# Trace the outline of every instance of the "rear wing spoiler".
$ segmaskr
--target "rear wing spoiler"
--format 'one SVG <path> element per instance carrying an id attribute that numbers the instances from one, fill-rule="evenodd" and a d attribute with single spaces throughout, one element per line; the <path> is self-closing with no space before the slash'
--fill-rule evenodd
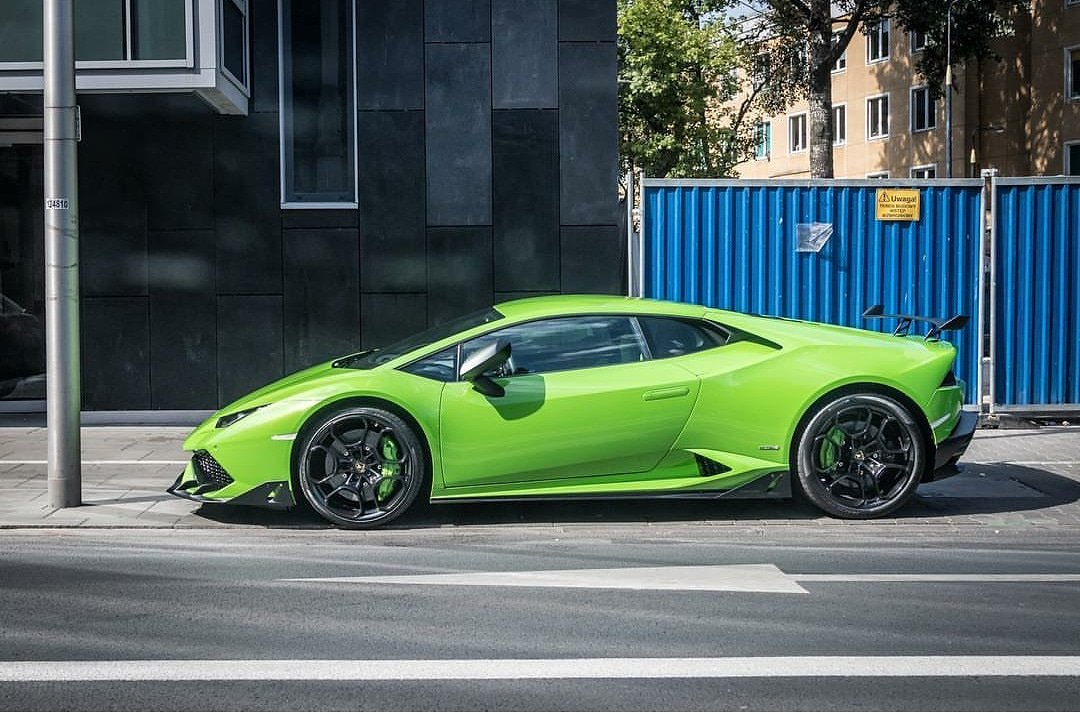
<path id="1" fill-rule="evenodd" d="M 865 319 L 895 319 L 899 320 L 893 334 L 897 336 L 907 336 L 909 332 L 913 322 L 928 322 L 931 326 L 924 339 L 928 341 L 938 338 L 942 332 L 959 330 L 964 328 L 969 323 L 969 316 L 960 314 L 947 319 L 901 314 L 885 314 L 881 304 L 876 304 L 867 308 L 861 316 Z"/>

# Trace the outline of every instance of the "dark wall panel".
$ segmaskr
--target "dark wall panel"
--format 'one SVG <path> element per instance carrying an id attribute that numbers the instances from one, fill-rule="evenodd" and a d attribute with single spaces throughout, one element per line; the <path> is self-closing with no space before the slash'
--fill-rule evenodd
<path id="1" fill-rule="evenodd" d="M 222 296 L 218 298 L 217 309 L 219 390 L 218 405 L 222 406 L 239 397 L 282 376 L 284 372 L 283 345 L 283 299 L 279 296 Z"/>
<path id="2" fill-rule="evenodd" d="M 489 227 L 465 227 L 461 228 L 431 228 L 428 232 L 429 293 L 428 308 L 428 324 L 434 325 L 489 305 L 493 302 L 492 249 L 492 233 Z"/>
<path id="3" fill-rule="evenodd" d="M 252 96 L 250 112 L 278 112 L 278 89 L 279 77 L 278 54 L 278 3 L 271 0 L 257 0 L 248 3 L 250 16 L 252 53 L 251 58 L 251 86 Z"/>
<path id="4" fill-rule="evenodd" d="M 361 320 L 363 327 L 362 349 L 367 349 L 387 345 L 427 328 L 427 296 L 423 294 L 393 294 L 376 293 L 361 295 Z"/>
<path id="5" fill-rule="evenodd" d="M 490 46 L 485 44 L 436 44 L 426 46 L 427 72 L 426 76 L 427 220 L 429 225 L 491 225 L 491 135 Z"/>
<path id="6" fill-rule="evenodd" d="M 422 109 L 424 98 L 423 82 L 424 60 L 423 0 L 363 0 L 357 7 L 358 109 Z"/>
<path id="7" fill-rule="evenodd" d="M 361 112 L 359 116 L 359 154 L 362 164 L 359 181 L 360 255 L 361 287 L 364 292 L 422 292 L 426 290 L 427 276 L 425 237 L 425 184 L 424 117 L 422 112 Z"/>
<path id="8" fill-rule="evenodd" d="M 558 192 L 559 168 L 557 136 L 557 112 L 544 110 L 495 111 L 493 121 L 495 200 L 494 223 L 494 284 L 496 290 L 557 290 L 559 286 L 559 203 Z"/>
<path id="9" fill-rule="evenodd" d="M 81 351 L 83 408 L 88 410 L 147 409 L 151 406 L 150 391 L 148 302 L 146 297 L 127 297 L 105 298 L 87 297 L 82 300 L 81 323 Z"/>
<path id="10" fill-rule="evenodd" d="M 557 0 L 492 0 L 492 72 L 493 104 L 494 108 L 546 108 L 557 106 L 557 68 Z"/>
<path id="11" fill-rule="evenodd" d="M 204 229 L 213 228 L 213 162 L 214 148 L 212 123 L 213 115 L 209 113 L 174 115 L 165 113 L 147 123 L 146 143 L 142 151 L 147 203 L 148 226 L 152 230 Z"/>
<path id="12" fill-rule="evenodd" d="M 153 231 L 148 234 L 149 252 L 151 404 L 154 409 L 204 409 L 217 403 L 217 338 L 214 258 L 215 236 L 213 231 Z"/>
<path id="13" fill-rule="evenodd" d="M 218 117 L 215 123 L 214 183 L 214 208 L 217 243 L 217 284 L 219 292 L 227 294 L 260 293 L 281 293 L 281 225 L 279 203 L 278 115 L 274 112 L 243 117 Z"/>
<path id="14" fill-rule="evenodd" d="M 291 372 L 333 357 L 355 351 L 360 342 L 360 328 L 358 235 L 356 229 L 297 229 L 284 231 L 285 260 L 284 305 L 285 371 Z"/>
<path id="15" fill-rule="evenodd" d="M 607 41 L 612 42 L 616 40 L 616 3 L 603 0 L 559 0 L 559 40 L 564 41 Z"/>
<path id="16" fill-rule="evenodd" d="M 617 200 L 617 84 L 612 78 L 617 75 L 616 45 L 609 43 L 590 44 L 560 43 L 560 79 L 561 221 L 565 225 L 586 224 L 612 224 L 616 222 Z"/>
<path id="17" fill-rule="evenodd" d="M 625 251 L 624 236 L 620 235 L 616 226 L 564 227 L 561 232 L 562 293 L 574 293 L 625 294 Z"/>
<path id="18" fill-rule="evenodd" d="M 427 42 L 489 42 L 491 35 L 491 7 L 490 0 L 427 0 L 425 4 L 425 38 Z"/>
<path id="19" fill-rule="evenodd" d="M 131 156 L 140 151 L 141 127 L 135 122 L 105 122 L 95 114 L 89 113 L 84 127 L 85 137 L 79 145 L 80 209 L 80 282 L 83 295 L 147 295 L 147 255 L 144 181 L 140 165 L 115 160 L 118 155 Z"/>

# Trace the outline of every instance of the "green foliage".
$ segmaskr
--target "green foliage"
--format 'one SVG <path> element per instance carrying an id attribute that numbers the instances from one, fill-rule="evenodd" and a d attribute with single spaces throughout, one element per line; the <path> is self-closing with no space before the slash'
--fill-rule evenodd
<path id="1" fill-rule="evenodd" d="M 752 140 L 750 129 L 724 108 L 741 90 L 741 79 L 738 71 L 745 59 L 724 12 L 730 0 L 619 0 L 619 111 L 621 155 L 624 168 L 643 169 L 648 175 L 685 177 L 726 175 L 744 156 Z"/>

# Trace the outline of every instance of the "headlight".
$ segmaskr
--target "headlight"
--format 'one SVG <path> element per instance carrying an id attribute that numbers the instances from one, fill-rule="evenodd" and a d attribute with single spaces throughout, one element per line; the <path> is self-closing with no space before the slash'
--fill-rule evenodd
<path id="1" fill-rule="evenodd" d="M 219 418 L 216 423 L 216 428 L 224 428 L 229 426 L 252 414 L 266 405 L 252 408 L 232 413 Z"/>

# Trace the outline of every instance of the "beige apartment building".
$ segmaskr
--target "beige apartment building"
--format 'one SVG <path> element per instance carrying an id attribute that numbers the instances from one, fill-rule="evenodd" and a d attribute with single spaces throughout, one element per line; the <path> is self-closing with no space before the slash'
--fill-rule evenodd
<path id="1" fill-rule="evenodd" d="M 968 63 L 954 68 L 953 133 L 953 177 L 978 176 L 982 168 L 996 168 L 1001 175 L 1080 175 L 1080 0 L 1032 0 L 1030 12 L 1014 18 L 1014 33 L 998 41 L 995 49 L 1003 59 Z M 856 33 L 832 74 L 834 117 L 834 176 L 850 178 L 945 178 L 945 99 L 934 100 L 914 68 L 926 37 L 902 31 L 886 20 L 870 34 Z M 784 115 L 772 116 L 758 125 L 755 158 L 735 167 L 740 178 L 809 178 L 808 117 L 805 101 L 791 107 Z"/>

